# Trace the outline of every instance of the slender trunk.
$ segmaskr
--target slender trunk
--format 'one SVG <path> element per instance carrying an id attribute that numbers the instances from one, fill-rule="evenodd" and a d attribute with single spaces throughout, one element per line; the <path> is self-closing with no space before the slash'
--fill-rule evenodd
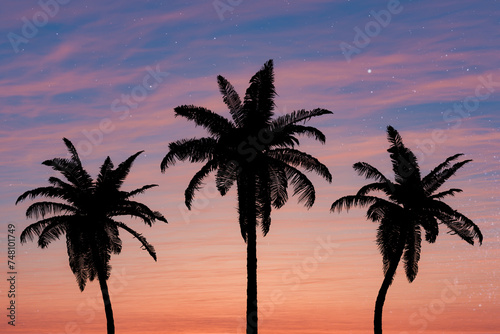
<path id="1" fill-rule="evenodd" d="M 107 323 L 107 334 L 114 334 L 115 330 L 113 314 L 108 288 L 105 275 L 103 273 L 99 272 L 98 274 L 98 278 L 102 294 L 104 304 Z"/>
<path id="2" fill-rule="evenodd" d="M 257 293 L 257 267 L 256 244 L 256 227 L 255 225 L 249 226 L 249 230 L 247 242 L 247 334 L 258 334 L 258 328 L 257 324 L 258 320 Z"/>
<path id="3" fill-rule="evenodd" d="M 92 253 L 96 267 L 98 279 L 103 299 L 104 305 L 107 324 L 107 334 L 114 334 L 115 332 L 114 320 L 112 308 L 109 294 L 109 290 L 107 284 L 107 279 L 106 275 L 105 266 L 102 260 L 97 252 L 98 247 L 94 244 L 92 247 Z"/>
<path id="4" fill-rule="evenodd" d="M 248 203 L 248 216 L 247 251 L 247 312 L 246 317 L 247 327 L 246 334 L 258 334 L 258 318 L 257 295 L 257 264 L 256 241 L 256 214 L 255 177 L 249 177 L 248 191 L 247 195 Z"/>
<path id="5" fill-rule="evenodd" d="M 386 273 L 382 284 L 377 297 L 375 306 L 374 319 L 374 334 L 382 334 L 382 313 L 385 300 L 388 289 L 392 282 L 402 255 L 403 253 L 405 242 L 401 242 L 403 243 L 399 245 L 398 250 Z"/>

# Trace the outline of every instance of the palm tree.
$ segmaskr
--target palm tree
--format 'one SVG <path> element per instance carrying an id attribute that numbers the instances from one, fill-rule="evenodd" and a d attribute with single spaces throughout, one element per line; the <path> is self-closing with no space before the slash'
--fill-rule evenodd
<path id="1" fill-rule="evenodd" d="M 463 190 L 454 188 L 436 193 L 439 188 L 462 167 L 472 160 L 466 160 L 449 165 L 464 154 L 456 154 L 447 159 L 422 178 L 416 157 L 411 150 L 405 147 L 399 134 L 392 126 L 387 127 L 388 140 L 391 145 L 389 151 L 395 178 L 394 182 L 390 180 L 374 167 L 364 162 L 355 163 L 353 167 L 359 175 L 377 181 L 364 186 L 354 195 L 342 197 L 332 204 L 331 210 L 340 212 L 344 207 L 347 211 L 354 206 L 369 206 L 367 212 L 367 219 L 379 223 L 376 241 L 383 258 L 383 269 L 385 276 L 376 301 L 374 319 L 374 330 L 375 334 L 382 333 L 382 310 L 388 289 L 392 282 L 401 258 L 403 258 L 406 277 L 410 283 L 416 278 L 421 251 L 422 229 L 425 233 L 425 239 L 430 243 L 434 243 L 439 232 L 438 224 L 443 224 L 447 226 L 451 234 L 456 234 L 465 241 L 473 245 L 476 238 L 482 244 L 483 237 L 478 226 L 463 214 L 453 209 L 441 200 L 447 196 L 453 196 Z M 386 198 L 367 195 L 373 191 L 380 191 L 385 194 Z"/>
<path id="2" fill-rule="evenodd" d="M 107 322 L 107 334 L 115 333 L 113 315 L 107 283 L 111 270 L 109 262 L 111 254 L 120 254 L 123 244 L 119 236 L 119 228 L 128 232 L 140 241 L 144 249 L 156 260 L 155 249 L 143 236 L 122 222 L 115 220 L 115 217 L 125 215 L 139 218 L 146 224 L 150 226 L 157 220 L 168 222 L 158 211 L 153 211 L 143 204 L 132 200 L 130 198 L 158 185 L 150 184 L 129 192 L 119 190 L 129 172 L 133 162 L 142 151 L 131 156 L 115 169 L 109 156 L 105 161 L 95 182 L 84 169 L 74 146 L 68 139 L 62 138 L 69 151 L 71 158 L 55 158 L 41 163 L 61 173 L 68 182 L 55 177 L 49 177 L 50 186 L 38 188 L 24 192 L 17 200 L 17 204 L 28 198 L 32 199 L 39 196 L 47 197 L 58 201 L 42 201 L 31 204 L 26 211 L 27 218 L 41 219 L 25 228 L 20 237 L 22 243 L 38 237 L 38 247 L 45 248 L 53 241 L 65 234 L 70 267 L 75 276 L 81 292 L 85 288 L 87 280 L 98 279 L 103 297 Z"/>
<path id="3" fill-rule="evenodd" d="M 273 119 L 274 99 L 276 94 L 274 84 L 273 63 L 270 59 L 250 80 L 250 85 L 242 102 L 232 85 L 222 76 L 217 76 L 219 89 L 232 117 L 232 121 L 205 108 L 185 105 L 174 108 L 176 116 L 182 116 L 205 128 L 210 135 L 209 137 L 178 140 L 169 144 L 169 151 L 161 163 L 162 172 L 177 161 L 204 162 L 203 167 L 194 175 L 185 192 L 185 204 L 190 210 L 195 192 L 203 185 L 203 180 L 212 172 L 216 172 L 215 178 L 217 189 L 224 196 L 235 182 L 237 186 L 239 221 L 242 236 L 247 245 L 247 334 L 257 334 L 257 276 L 256 227 L 260 226 L 264 236 L 268 233 L 271 222 L 271 208 L 281 208 L 288 199 L 288 184 L 292 185 L 294 195 L 299 195 L 299 202 L 303 202 L 306 207 L 311 207 L 315 200 L 315 191 L 312 183 L 298 168 L 315 172 L 330 182 L 332 177 L 327 168 L 314 157 L 294 148 L 299 142 L 295 135 L 305 135 L 324 143 L 325 135 L 314 127 L 301 125 L 311 118 L 332 113 L 326 109 L 300 110 Z"/>

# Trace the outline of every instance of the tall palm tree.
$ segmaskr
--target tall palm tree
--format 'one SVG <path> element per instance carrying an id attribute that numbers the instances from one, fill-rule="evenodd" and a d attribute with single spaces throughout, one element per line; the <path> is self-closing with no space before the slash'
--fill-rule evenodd
<path id="1" fill-rule="evenodd" d="M 299 142 L 295 135 L 305 135 L 324 143 L 326 138 L 323 133 L 315 128 L 301 124 L 314 117 L 332 113 L 326 109 L 300 110 L 273 119 L 274 99 L 276 94 L 274 84 L 273 61 L 269 60 L 250 80 L 250 85 L 242 102 L 232 85 L 222 76 L 217 76 L 219 89 L 232 117 L 232 121 L 205 108 L 185 105 L 174 108 L 176 116 L 182 116 L 205 128 L 210 136 L 202 138 L 183 139 L 170 143 L 168 152 L 161 163 L 162 173 L 176 161 L 205 162 L 202 168 L 194 175 L 185 192 L 185 205 L 191 209 L 194 194 L 203 184 L 203 180 L 212 172 L 216 172 L 215 178 L 217 189 L 224 196 L 235 182 L 237 186 L 239 221 L 242 236 L 247 245 L 247 334 L 257 334 L 257 278 L 256 227 L 260 226 L 264 235 L 268 233 L 271 222 L 271 208 L 281 208 L 288 199 L 287 187 L 291 183 L 295 195 L 299 195 L 299 202 L 303 202 L 307 208 L 312 206 L 315 200 L 315 191 L 312 183 L 298 168 L 315 172 L 330 182 L 332 177 L 326 166 L 310 155 L 294 148 Z"/>
<path id="2" fill-rule="evenodd" d="M 441 200 L 447 196 L 451 196 L 463 190 L 454 188 L 436 193 L 439 188 L 462 167 L 472 160 L 466 160 L 449 165 L 464 154 L 456 154 L 447 159 L 422 178 L 416 157 L 411 150 L 405 147 L 399 133 L 392 127 L 388 125 L 387 132 L 390 145 L 389 151 L 395 178 L 393 182 L 374 167 L 364 162 L 355 163 L 353 167 L 359 175 L 377 181 L 364 186 L 354 195 L 342 197 L 332 204 L 331 211 L 344 209 L 348 210 L 354 206 L 369 206 L 367 212 L 367 219 L 379 223 L 376 241 L 383 258 L 383 269 L 385 276 L 376 301 L 374 319 L 374 330 L 375 334 L 382 333 L 382 310 L 388 289 L 392 282 L 401 258 L 403 258 L 406 277 L 410 283 L 416 278 L 421 250 L 421 232 L 425 231 L 425 239 L 430 243 L 434 243 L 439 232 L 438 224 L 443 224 L 447 226 L 451 234 L 455 234 L 473 246 L 475 238 L 482 244 L 483 237 L 478 226 L 463 214 L 453 209 Z M 385 198 L 367 195 L 373 191 L 379 191 L 385 194 Z"/>
<path id="3" fill-rule="evenodd" d="M 71 158 L 55 158 L 41 163 L 59 172 L 66 178 L 67 182 L 55 177 L 49 177 L 50 186 L 38 188 L 24 192 L 17 200 L 17 204 L 28 198 L 32 199 L 39 196 L 51 198 L 59 201 L 42 201 L 31 204 L 26 211 L 27 218 L 41 219 L 24 229 L 20 237 L 22 243 L 37 236 L 39 247 L 44 248 L 65 233 L 70 268 L 76 277 L 80 290 L 83 291 L 88 280 L 93 281 L 96 277 L 99 282 L 104 303 L 107 322 L 107 334 L 115 333 L 113 315 L 107 283 L 111 273 L 110 258 L 111 254 L 120 254 L 123 244 L 119 236 L 119 228 L 128 232 L 140 241 L 144 249 L 156 260 L 155 249 L 143 236 L 122 222 L 116 220 L 115 217 L 125 215 L 139 218 L 146 224 L 150 226 L 157 220 L 168 222 L 159 212 L 153 211 L 144 204 L 132 200 L 130 198 L 158 185 L 150 184 L 129 192 L 119 190 L 129 172 L 133 162 L 142 151 L 130 156 L 115 169 L 109 156 L 105 161 L 95 182 L 83 167 L 75 148 L 69 140 L 64 138 L 64 142 L 69 151 Z"/>

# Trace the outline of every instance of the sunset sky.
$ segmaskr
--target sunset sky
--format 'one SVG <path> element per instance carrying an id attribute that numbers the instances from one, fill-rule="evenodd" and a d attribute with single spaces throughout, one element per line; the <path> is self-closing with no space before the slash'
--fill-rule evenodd
<path id="1" fill-rule="evenodd" d="M 222 198 L 215 190 L 212 176 L 198 195 L 192 212 L 184 206 L 184 190 L 200 165 L 179 162 L 162 174 L 159 167 L 171 141 L 207 135 L 205 131 L 182 118 L 175 118 L 173 108 L 185 104 L 204 106 L 229 118 L 217 86 L 216 75 L 227 77 L 242 97 L 252 75 L 268 60 L 273 58 L 277 93 L 275 117 L 299 109 L 325 108 L 334 112 L 308 122 L 326 134 L 325 146 L 304 137 L 299 148 L 323 161 L 334 177 L 331 185 L 314 174 L 308 174 L 316 187 L 317 201 L 309 211 L 292 196 L 283 208 L 273 211 L 271 228 L 267 237 L 258 236 L 258 271 L 259 329 L 261 334 L 368 333 L 372 331 L 374 303 L 383 278 L 382 260 L 375 243 L 377 225 L 366 220 L 363 208 L 337 214 L 329 211 L 331 204 L 342 196 L 355 193 L 366 181 L 351 168 L 355 162 L 366 161 L 392 177 L 385 130 L 390 124 L 400 132 L 406 145 L 417 154 L 423 175 L 454 153 L 464 153 L 466 159 L 474 159 L 442 188 L 462 188 L 464 192 L 445 201 L 474 221 L 484 233 L 483 246 L 471 246 L 442 227 L 436 243 L 423 242 L 418 277 L 410 285 L 401 267 L 389 291 L 384 309 L 384 333 L 500 333 L 500 224 L 500 165 L 500 2 L 494 0 L 392 1 L 271 1 L 225 0 L 189 1 L 3 0 L 0 15 L 0 211 L 0 251 L 2 272 L 0 282 L 0 332 L 23 334 L 104 334 L 106 321 L 98 282 L 90 282 L 82 293 L 69 267 L 64 238 L 43 249 L 34 242 L 19 244 L 20 231 L 36 220 L 24 218 L 31 199 L 14 206 L 16 198 L 26 190 L 48 185 L 47 179 L 56 173 L 40 162 L 67 154 L 62 138 L 68 138 L 76 145 L 85 168 L 94 176 L 108 154 L 116 164 L 138 151 L 145 150 L 136 160 L 123 188 L 128 191 L 151 182 L 160 185 L 135 198 L 167 217 L 168 225 L 160 222 L 151 227 L 125 216 L 122 220 L 141 233 L 156 247 L 158 259 L 156 263 L 129 234 L 122 232 L 123 252 L 111 259 L 110 291 L 117 334 L 201 333 L 205 334 L 244 333 L 246 298 L 246 246 L 238 230 L 236 188 Z M 16 327 L 7 325 L 8 305 L 7 224 L 16 225 Z"/>

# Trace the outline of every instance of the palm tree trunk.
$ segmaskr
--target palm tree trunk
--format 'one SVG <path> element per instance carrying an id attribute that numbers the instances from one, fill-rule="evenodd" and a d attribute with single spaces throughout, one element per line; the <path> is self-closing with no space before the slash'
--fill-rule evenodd
<path id="1" fill-rule="evenodd" d="M 110 299 L 109 292 L 105 276 L 99 269 L 98 278 L 102 294 L 104 304 L 107 323 L 107 334 L 114 334 L 115 330 L 113 312 Z"/>
<path id="2" fill-rule="evenodd" d="M 105 309 L 105 313 L 107 322 L 107 334 L 114 334 L 115 332 L 114 320 L 112 308 L 107 283 L 107 277 L 105 267 L 101 258 L 97 252 L 98 246 L 92 243 L 92 254 L 96 267 L 98 279 L 103 299 Z"/>
<path id="3" fill-rule="evenodd" d="M 257 321 L 258 323 L 258 318 L 257 311 L 258 313 L 257 300 L 257 266 L 256 243 L 256 228 L 255 223 L 253 226 L 249 226 L 249 230 L 247 242 L 247 334 L 257 334 L 258 332 Z"/>
<path id="4" fill-rule="evenodd" d="M 248 207 L 248 216 L 247 251 L 247 312 L 246 316 L 247 324 L 246 334 L 258 334 L 258 318 L 257 295 L 257 264 L 256 241 L 256 215 L 255 176 L 250 176 L 248 182 Z"/>
<path id="5" fill-rule="evenodd" d="M 399 245 L 397 253 L 395 255 L 394 260 L 390 264 L 385 276 L 377 297 L 375 306 L 374 319 L 374 334 L 382 334 L 382 313 L 385 300 L 388 289 L 392 282 L 402 255 L 403 253 L 405 242 Z"/>

